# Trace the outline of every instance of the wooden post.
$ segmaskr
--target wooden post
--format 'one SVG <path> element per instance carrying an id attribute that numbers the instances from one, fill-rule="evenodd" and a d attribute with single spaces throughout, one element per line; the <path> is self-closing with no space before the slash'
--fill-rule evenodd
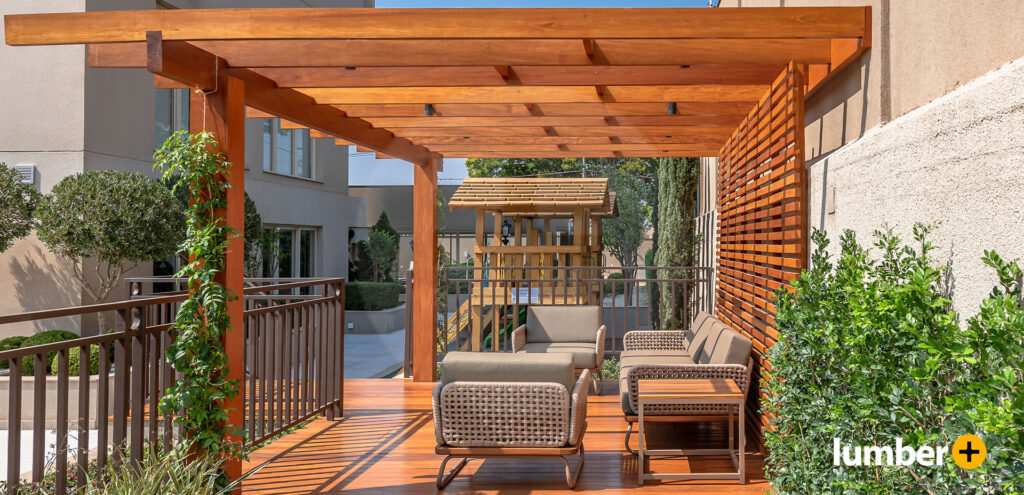
<path id="1" fill-rule="evenodd" d="M 245 89 L 243 81 L 229 76 L 220 76 L 216 91 L 206 94 L 192 91 L 190 101 L 190 132 L 195 133 L 205 130 L 213 133 L 219 144 L 219 149 L 231 164 L 230 173 L 223 179 L 232 185 L 227 191 L 227 207 L 216 213 L 226 220 L 227 224 L 237 230 L 238 235 L 229 240 L 224 270 L 215 279 L 238 298 L 227 303 L 231 324 L 222 341 L 227 355 L 229 371 L 228 378 L 239 381 L 239 392 L 234 399 L 222 406 L 228 410 L 228 424 L 243 428 L 244 396 L 244 304 L 243 297 L 244 281 L 243 256 L 245 140 Z M 233 459 L 224 464 L 225 472 L 234 480 L 241 475 L 241 460 Z M 229 441 L 242 442 L 241 437 L 232 437 Z"/>
<path id="2" fill-rule="evenodd" d="M 413 353 L 413 381 L 432 381 L 436 379 L 436 357 L 437 291 L 438 272 L 437 261 L 437 173 L 440 162 L 440 158 L 431 158 L 424 163 L 414 165 L 414 249 L 413 258 L 414 262 Z"/>

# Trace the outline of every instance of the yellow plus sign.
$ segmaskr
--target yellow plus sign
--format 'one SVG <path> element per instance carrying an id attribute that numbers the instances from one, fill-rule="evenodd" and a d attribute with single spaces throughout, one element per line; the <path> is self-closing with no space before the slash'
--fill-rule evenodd
<path id="1" fill-rule="evenodd" d="M 952 457 L 956 464 L 965 469 L 969 470 L 978 467 L 984 460 L 987 454 L 987 450 L 984 442 L 977 436 L 970 434 L 966 434 L 959 437 L 954 443 L 951 450 Z"/>

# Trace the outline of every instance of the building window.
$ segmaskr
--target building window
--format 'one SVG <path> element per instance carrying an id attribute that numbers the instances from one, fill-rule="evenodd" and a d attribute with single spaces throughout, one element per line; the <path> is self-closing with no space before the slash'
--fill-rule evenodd
<path id="1" fill-rule="evenodd" d="M 159 148 L 174 132 L 189 129 L 189 89 L 155 89 L 155 147 Z"/>
<path id="2" fill-rule="evenodd" d="M 309 179 L 313 178 L 314 157 L 312 144 L 308 129 L 282 129 L 280 125 L 280 119 L 264 119 L 263 128 L 263 170 L 280 174 Z"/>
<path id="3" fill-rule="evenodd" d="M 316 229 L 307 227 L 269 227 L 262 250 L 264 262 L 262 272 L 262 276 L 270 278 L 284 278 L 301 277 L 306 278 L 315 276 L 316 236 Z"/>

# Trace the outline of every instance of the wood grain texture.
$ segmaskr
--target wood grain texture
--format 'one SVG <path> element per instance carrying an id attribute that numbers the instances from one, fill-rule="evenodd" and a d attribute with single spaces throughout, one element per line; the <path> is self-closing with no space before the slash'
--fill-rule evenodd
<path id="1" fill-rule="evenodd" d="M 651 380 L 638 380 L 638 397 L 643 400 L 705 399 L 725 398 L 730 399 L 743 399 L 742 391 L 733 380 L 719 379 L 651 379 Z"/>
<path id="2" fill-rule="evenodd" d="M 712 101 L 746 101 L 755 100 L 767 90 L 767 86 L 757 85 L 677 85 L 673 86 L 603 86 L 603 91 L 599 93 L 593 86 L 502 86 L 406 87 L 399 91 L 388 88 L 297 88 L 295 90 L 314 98 L 320 104 L 417 104 L 458 103 L 590 103 L 613 102 L 665 102 Z"/>
<path id="3" fill-rule="evenodd" d="M 719 254 L 717 264 L 716 315 L 753 340 L 753 356 L 755 363 L 747 407 L 755 424 L 763 424 L 764 419 L 756 416 L 761 395 L 758 385 L 767 360 L 767 352 L 777 340 L 772 299 L 774 291 L 796 278 L 807 265 L 807 182 L 803 157 L 804 101 L 805 76 L 799 65 L 791 64 L 778 78 L 771 88 L 721 149 L 718 173 L 718 232 Z"/>
<path id="4" fill-rule="evenodd" d="M 437 195 L 437 175 L 441 159 L 431 159 L 423 163 L 414 165 L 413 203 L 414 209 L 413 242 L 413 291 L 414 295 L 413 304 L 413 379 L 417 381 L 431 381 L 435 379 L 436 369 L 437 284 L 438 271 L 437 262 L 437 226 L 438 218 Z"/>
<path id="5" fill-rule="evenodd" d="M 173 40 L 227 39 L 231 40 L 298 39 L 473 39 L 490 38 L 525 39 L 581 39 L 724 38 L 728 39 L 864 37 L 864 7 L 807 7 L 803 8 L 754 8 L 732 9 L 677 8 L 621 9 L 610 8 L 528 9 L 388 9 L 359 8 L 151 10 L 143 11 L 12 15 L 5 18 L 6 41 L 9 45 L 98 43 L 143 41 L 145 31 L 162 30 Z"/>
<path id="6" fill-rule="evenodd" d="M 345 418 L 340 421 L 319 420 L 252 453 L 245 466 L 249 468 L 271 461 L 243 483 L 243 494 L 268 494 L 347 493 L 372 495 L 385 494 L 438 494 L 433 482 L 442 456 L 436 455 L 430 396 L 434 384 L 382 379 L 378 380 L 345 380 Z M 588 429 L 584 439 L 586 462 L 575 492 L 566 489 L 562 463 L 549 459 L 493 459 L 472 461 L 443 493 L 493 495 L 538 495 L 576 493 L 624 494 L 628 493 L 761 494 L 770 489 L 762 474 L 762 457 L 755 452 L 748 452 L 748 485 L 739 485 L 736 481 L 706 480 L 648 482 L 642 487 L 636 486 L 636 458 L 622 450 L 626 429 L 615 384 L 606 384 L 603 395 L 588 397 Z M 646 442 L 650 448 L 725 448 L 728 433 L 724 423 L 696 423 L 690 424 L 650 423 Z M 724 456 L 658 459 L 651 460 L 648 468 L 656 472 L 714 472 L 731 468 L 731 462 Z M 630 441 L 636 448 L 636 433 Z"/>

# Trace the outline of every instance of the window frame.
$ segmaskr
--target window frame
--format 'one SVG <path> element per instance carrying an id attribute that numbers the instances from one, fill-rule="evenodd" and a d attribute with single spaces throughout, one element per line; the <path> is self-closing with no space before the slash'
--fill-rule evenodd
<path id="1" fill-rule="evenodd" d="M 316 172 L 317 172 L 315 146 L 314 140 L 310 137 L 308 129 L 281 129 L 279 118 L 264 118 L 261 132 L 262 136 L 261 141 L 262 165 L 263 171 L 283 176 L 312 181 L 317 181 Z M 288 153 L 290 164 L 288 171 L 282 170 L 279 163 L 279 155 L 282 151 L 278 149 L 279 139 L 286 132 L 290 139 Z M 304 167 L 308 169 L 308 176 L 298 174 L 299 166 L 304 161 Z M 300 143 L 304 160 L 300 161 L 298 152 Z M 269 133 L 270 143 L 266 142 Z"/>

